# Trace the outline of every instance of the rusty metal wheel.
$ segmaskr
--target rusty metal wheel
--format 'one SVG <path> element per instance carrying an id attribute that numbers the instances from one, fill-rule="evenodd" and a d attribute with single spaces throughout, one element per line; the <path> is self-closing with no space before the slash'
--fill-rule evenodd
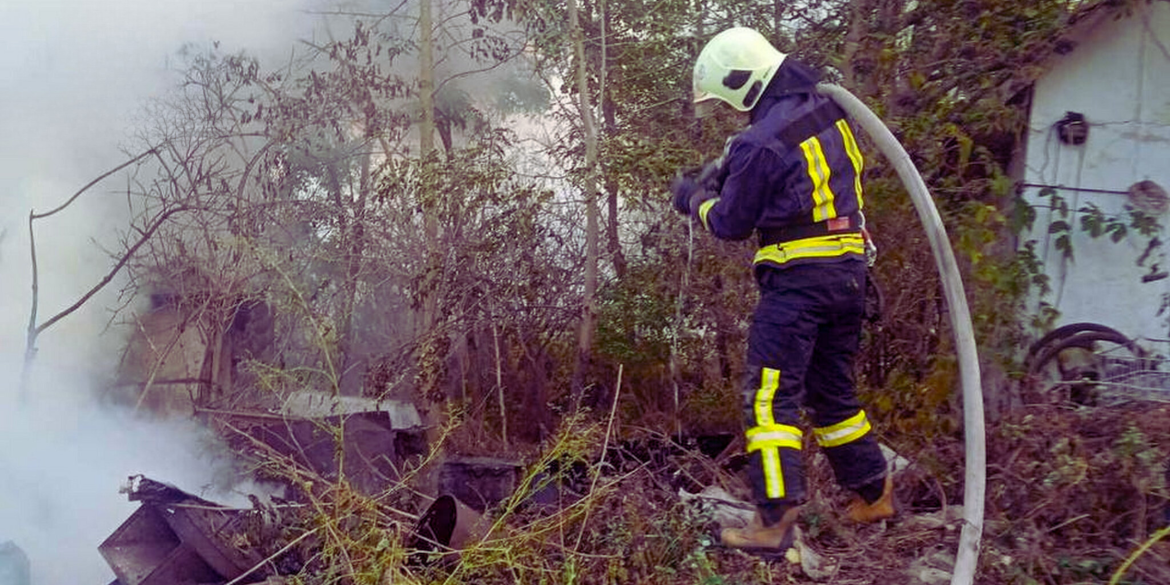
<path id="1" fill-rule="evenodd" d="M 1146 368 L 1144 351 L 1132 340 L 1112 328 L 1092 323 L 1078 323 L 1059 328 L 1040 339 L 1030 348 L 1026 362 L 1025 401 L 1054 404 L 1067 403 L 1082 405 L 1096 405 L 1125 378 L 1133 378 Z"/>

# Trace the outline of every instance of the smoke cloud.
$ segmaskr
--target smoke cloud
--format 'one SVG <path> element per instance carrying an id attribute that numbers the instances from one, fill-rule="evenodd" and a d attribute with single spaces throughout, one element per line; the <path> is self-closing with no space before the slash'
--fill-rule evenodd
<path id="1" fill-rule="evenodd" d="M 172 79 L 173 54 L 184 44 L 217 41 L 225 51 L 247 50 L 257 55 L 290 53 L 296 39 L 309 37 L 315 19 L 305 9 L 323 0 L 273 1 L 203 0 L 40 0 L 0 3 L 0 91 L 5 105 L 0 112 L 0 257 L 0 544 L 11 539 L 29 555 L 34 585 L 105 584 L 114 578 L 96 549 L 137 507 L 117 491 L 130 475 L 141 473 L 200 495 L 228 502 L 211 488 L 220 483 L 227 464 L 214 456 L 213 441 L 196 427 L 145 421 L 101 407 L 91 393 L 92 381 L 107 375 L 122 341 L 109 327 L 113 294 L 103 295 L 43 333 L 26 401 L 17 396 L 31 301 L 28 214 L 56 208 L 92 179 L 129 158 L 121 149 L 143 100 L 162 94 Z M 36 225 L 40 288 L 39 323 L 69 306 L 106 273 L 124 218 L 119 217 L 119 184 L 110 180 L 82 196 L 74 206 Z"/>
<path id="2" fill-rule="evenodd" d="M 60 377 L 42 366 L 33 382 L 33 399 L 21 405 L 10 391 L 0 401 L 0 444 L 4 446 L 0 461 L 0 542 L 12 540 L 29 555 L 34 585 L 101 584 L 112 582 L 114 576 L 96 549 L 138 506 L 117 492 L 130 476 L 140 473 L 223 503 L 247 507 L 243 494 L 224 490 L 233 484 L 230 462 L 221 452 L 211 435 L 191 424 L 178 424 L 173 421 L 148 421 L 102 407 L 86 393 L 83 384 L 71 376 Z M 1 381 L 4 388 L 16 388 L 16 375 Z"/>

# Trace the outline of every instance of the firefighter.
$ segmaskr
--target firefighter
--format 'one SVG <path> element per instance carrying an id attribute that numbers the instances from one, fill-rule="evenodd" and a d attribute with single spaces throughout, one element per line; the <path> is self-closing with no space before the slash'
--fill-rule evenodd
<path id="1" fill-rule="evenodd" d="M 717 99 L 750 116 L 750 126 L 729 140 L 722 158 L 695 175 L 681 174 L 672 182 L 673 206 L 720 239 L 743 240 L 755 234 L 760 244 L 753 263 L 760 296 L 749 331 L 744 394 L 749 479 L 758 513 L 745 529 L 725 528 L 720 535 L 724 545 L 766 554 L 783 554 L 791 544 L 799 511 L 807 496 L 802 447 L 801 410 L 809 411 L 813 436 L 826 455 L 839 483 L 856 494 L 845 512 L 852 521 L 870 523 L 895 516 L 892 481 L 869 420 L 856 395 L 853 370 L 863 323 L 867 270 L 867 241 L 864 228 L 862 186 L 863 159 L 846 115 L 836 103 L 814 90 L 819 77 L 812 69 L 776 50 L 759 32 L 748 28 L 732 28 L 713 37 L 701 51 L 694 68 L 694 102 Z"/>

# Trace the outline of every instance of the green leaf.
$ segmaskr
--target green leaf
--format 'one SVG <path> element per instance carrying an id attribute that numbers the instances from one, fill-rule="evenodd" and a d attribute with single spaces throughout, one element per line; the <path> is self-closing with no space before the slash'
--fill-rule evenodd
<path id="1" fill-rule="evenodd" d="M 1116 229 L 1111 229 L 1112 233 L 1110 237 L 1113 243 L 1117 243 L 1121 241 L 1127 234 L 1127 229 L 1123 226 L 1117 225 Z"/>
<path id="2" fill-rule="evenodd" d="M 1035 208 L 1018 195 L 1013 198 L 1010 217 L 1011 221 L 1010 226 L 1014 233 L 1019 234 L 1026 230 L 1030 231 L 1033 227 L 1037 214 Z"/>
<path id="3" fill-rule="evenodd" d="M 1062 253 L 1062 257 L 1068 260 L 1073 260 L 1073 251 L 1070 236 L 1066 233 L 1065 233 L 1054 240 L 1054 247 Z"/>
<path id="4" fill-rule="evenodd" d="M 1103 233 L 1104 228 L 1100 218 L 1095 215 L 1081 215 L 1081 229 L 1089 234 L 1093 239 L 1098 237 Z"/>

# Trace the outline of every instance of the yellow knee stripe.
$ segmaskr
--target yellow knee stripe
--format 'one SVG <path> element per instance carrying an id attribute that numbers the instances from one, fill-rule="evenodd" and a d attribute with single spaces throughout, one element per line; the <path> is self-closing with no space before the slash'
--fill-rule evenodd
<path id="1" fill-rule="evenodd" d="M 772 424 L 765 426 L 758 426 L 748 430 L 746 434 L 747 443 L 746 450 L 749 454 L 758 450 L 761 456 L 762 468 L 766 494 L 770 498 L 783 498 L 786 493 L 784 485 L 780 453 L 780 448 L 800 449 L 803 433 L 799 428 L 787 425 Z"/>
<path id="2" fill-rule="evenodd" d="M 863 409 L 855 415 L 839 423 L 825 427 L 815 428 L 813 432 L 818 444 L 824 447 L 835 447 L 850 443 L 864 437 L 871 429 L 871 425 Z"/>
<path id="3" fill-rule="evenodd" d="M 784 448 L 801 449 L 801 444 L 803 433 L 799 428 L 787 425 L 772 424 L 759 426 L 749 429 L 746 434 L 747 442 L 747 451 L 750 452 L 764 448 Z"/>

